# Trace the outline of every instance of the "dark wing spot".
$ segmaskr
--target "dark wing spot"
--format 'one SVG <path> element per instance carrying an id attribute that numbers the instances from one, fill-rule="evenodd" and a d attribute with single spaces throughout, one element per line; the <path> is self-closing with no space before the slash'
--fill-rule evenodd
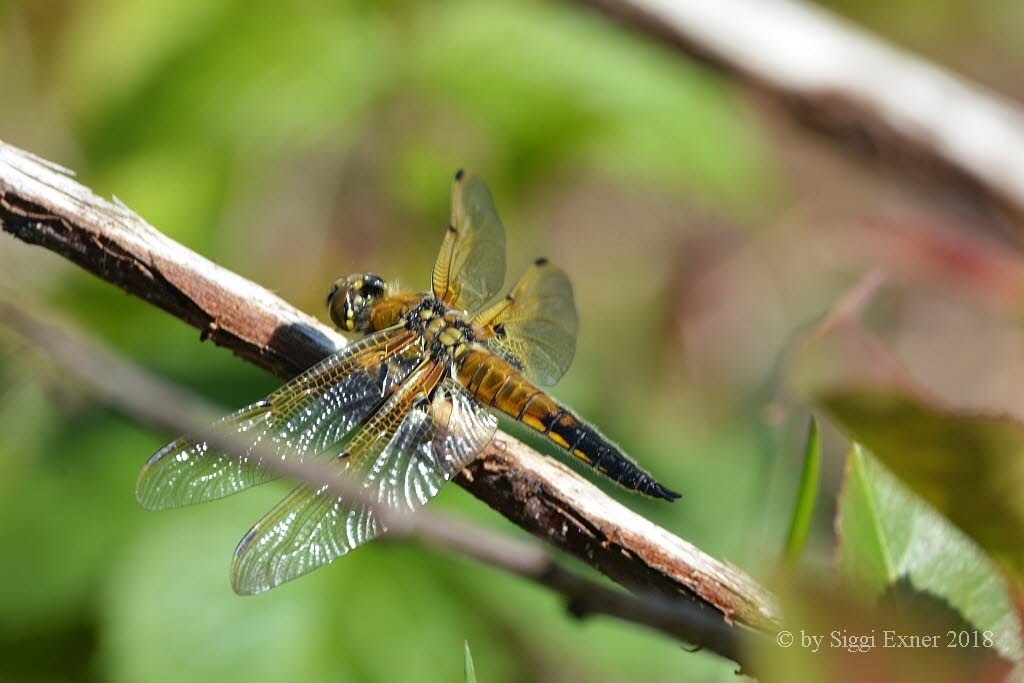
<path id="1" fill-rule="evenodd" d="M 449 225 L 447 230 L 454 233 L 458 231 L 457 230 L 454 225 Z"/>
<path id="2" fill-rule="evenodd" d="M 498 323 L 500 324 L 495 325 L 493 329 L 495 333 L 500 337 L 504 337 L 506 335 L 506 331 L 503 323 Z"/>
<path id="3" fill-rule="evenodd" d="M 454 177 L 456 181 L 461 181 L 464 176 L 466 170 L 462 169 L 458 169 Z"/>
<path id="4" fill-rule="evenodd" d="M 535 260 L 534 265 L 539 266 L 543 266 L 549 263 L 549 259 L 542 257 Z"/>

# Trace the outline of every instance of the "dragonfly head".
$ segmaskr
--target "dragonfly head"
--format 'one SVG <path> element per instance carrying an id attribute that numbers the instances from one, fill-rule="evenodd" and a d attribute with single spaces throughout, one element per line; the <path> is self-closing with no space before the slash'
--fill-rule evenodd
<path id="1" fill-rule="evenodd" d="M 372 309 L 386 294 L 385 282 L 376 274 L 353 274 L 336 280 L 327 294 L 326 302 L 331 319 L 338 328 L 345 332 L 364 334 L 370 331 Z"/>

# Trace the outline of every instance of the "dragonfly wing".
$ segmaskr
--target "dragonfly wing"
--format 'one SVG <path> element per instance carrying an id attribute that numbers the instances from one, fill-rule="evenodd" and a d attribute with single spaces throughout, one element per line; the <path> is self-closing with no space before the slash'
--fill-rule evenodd
<path id="1" fill-rule="evenodd" d="M 533 264 L 507 296 L 480 313 L 474 321 L 474 325 L 484 328 L 491 336 L 485 341 L 489 348 L 521 368 L 526 376 L 541 385 L 550 386 L 556 383 L 570 366 L 575 350 L 578 327 L 578 321 L 571 283 L 563 270 L 544 259 L 540 259 Z"/>
<path id="2" fill-rule="evenodd" d="M 477 456 L 492 437 L 498 421 L 456 382 L 446 377 L 427 400 L 421 391 L 396 393 L 354 438 L 347 452 L 338 457 L 340 478 L 365 492 L 370 501 L 402 511 L 414 511 L 435 496 L 442 486 Z M 258 593 L 305 574 L 328 563 L 386 531 L 372 508 L 366 504 L 341 500 L 321 489 L 301 485 L 257 523 L 237 546 L 232 569 L 232 584 L 239 594 Z"/>
<path id="3" fill-rule="evenodd" d="M 477 176 L 458 171 L 452 185 L 450 222 L 432 271 L 432 288 L 435 296 L 448 305 L 466 311 L 476 311 L 496 295 L 503 285 L 505 274 L 505 239 L 504 230 L 487 185 Z"/>
<path id="4" fill-rule="evenodd" d="M 180 437 L 153 455 L 139 474 L 135 495 L 142 506 L 151 509 L 164 509 L 217 499 L 273 479 L 273 475 L 262 469 L 255 447 L 278 457 L 302 459 L 322 452 L 339 441 L 362 421 L 391 389 L 405 379 L 415 366 L 417 360 L 399 354 L 416 339 L 416 333 L 397 327 L 381 331 L 347 347 L 309 369 L 263 399 L 219 420 L 213 427 L 226 433 L 239 435 L 251 445 L 247 457 L 240 459 L 211 448 L 207 442 Z"/>

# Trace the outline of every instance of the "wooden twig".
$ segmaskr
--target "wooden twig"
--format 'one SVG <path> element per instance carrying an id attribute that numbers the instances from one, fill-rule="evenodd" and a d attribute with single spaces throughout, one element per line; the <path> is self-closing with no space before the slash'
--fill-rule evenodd
<path id="1" fill-rule="evenodd" d="M 1024 117 L 1016 103 L 892 45 L 815 5 L 797 0 L 713 0 L 575 0 L 601 9 L 606 13 L 723 70 L 784 104 L 798 119 L 861 151 L 867 151 L 909 175 L 941 181 L 958 196 L 984 208 L 995 208 L 995 219 L 1005 213 L 1018 231 L 1024 230 Z"/>
<path id="2" fill-rule="evenodd" d="M 127 208 L 99 198 L 59 168 L 0 141 L 0 218 L 4 230 L 23 240 L 53 250 L 99 276 L 147 300 L 203 331 L 201 336 L 286 379 L 338 349 L 345 341 L 331 329 L 298 311 L 267 290 L 219 266 L 166 237 Z M 734 566 L 716 559 L 620 505 L 571 470 L 501 432 L 481 455 L 456 481 L 518 525 L 584 561 L 627 588 L 687 599 L 720 621 L 769 632 L 779 623 L 779 610 L 772 594 Z"/>

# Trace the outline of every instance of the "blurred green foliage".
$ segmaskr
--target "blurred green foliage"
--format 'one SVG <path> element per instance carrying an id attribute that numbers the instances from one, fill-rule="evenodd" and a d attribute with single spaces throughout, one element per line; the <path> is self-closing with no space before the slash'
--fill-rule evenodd
<path id="1" fill-rule="evenodd" d="M 747 100 L 717 75 L 577 5 L 539 2 L 372 2 L 197 0 L 9 0 L 0 5 L 0 138 L 70 167 L 99 194 L 116 196 L 163 232 L 319 316 L 326 284 L 345 272 L 372 270 L 424 288 L 446 217 L 450 174 L 462 165 L 480 172 L 492 187 L 509 236 L 511 280 L 534 256 L 550 255 L 573 277 L 583 325 L 575 364 L 556 392 L 684 497 L 672 507 L 612 490 L 625 503 L 708 551 L 756 571 L 772 564 L 783 537 L 799 467 L 774 458 L 801 429 L 763 419 L 772 394 L 774 336 L 742 334 L 747 319 L 772 322 L 773 302 L 756 299 L 712 345 L 732 357 L 724 366 L 688 367 L 686 342 L 677 331 L 691 301 L 681 294 L 690 238 L 751 233 L 792 200 L 772 149 Z M 452 681 L 460 676 L 457 645 L 469 639 L 487 681 L 623 681 L 734 680 L 733 666 L 628 626 L 599 619 L 574 621 L 551 593 L 464 560 L 379 541 L 300 581 L 253 598 L 236 598 L 226 578 L 232 548 L 250 524 L 287 489 L 277 485 L 195 509 L 156 514 L 137 510 L 132 493 L 137 468 L 171 436 L 128 423 L 73 391 L 32 351 L 4 337 L 0 349 L 0 679 L 40 681 Z M 232 408 L 275 387 L 276 380 L 197 338 L 197 331 L 48 254 L 4 237 L 0 253 L 0 288 L 67 317 L 137 361 Z M 512 533 L 511 525 L 452 486 L 436 502 Z M 827 300 L 829 284 L 813 292 Z"/>

